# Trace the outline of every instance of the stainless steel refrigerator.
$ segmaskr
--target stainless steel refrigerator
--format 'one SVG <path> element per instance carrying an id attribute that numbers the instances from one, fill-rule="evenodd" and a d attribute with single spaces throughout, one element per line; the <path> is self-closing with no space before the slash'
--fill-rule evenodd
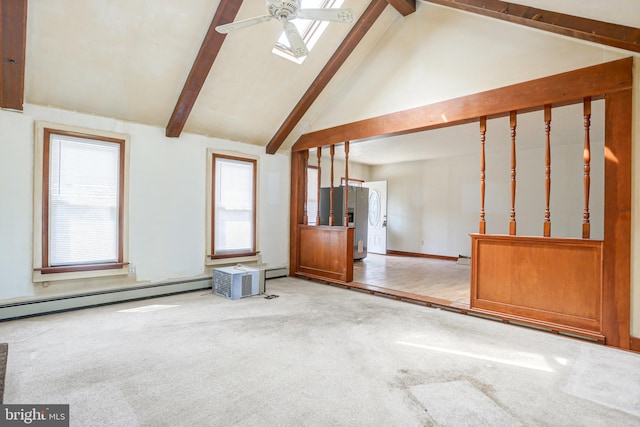
<path id="1" fill-rule="evenodd" d="M 360 260 L 367 256 L 368 211 L 368 188 L 349 186 L 348 201 L 348 205 L 349 226 L 355 228 L 354 235 L 354 260 Z M 344 226 L 345 208 L 344 186 L 339 187 L 334 187 L 334 225 L 339 226 Z M 330 188 L 321 188 L 320 199 L 320 213 L 321 225 L 329 225 L 330 201 Z"/>

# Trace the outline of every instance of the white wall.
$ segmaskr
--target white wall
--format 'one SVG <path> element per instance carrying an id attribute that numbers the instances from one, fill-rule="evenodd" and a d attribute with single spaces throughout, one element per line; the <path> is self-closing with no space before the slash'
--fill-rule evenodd
<path id="1" fill-rule="evenodd" d="M 236 151 L 260 157 L 259 164 L 258 212 L 259 244 L 263 262 L 273 266 L 288 265 L 288 250 L 289 156 L 285 154 L 266 155 L 263 147 L 189 134 L 173 140 L 164 136 L 165 129 L 27 104 L 23 113 L 0 110 L 0 260 L 0 300 L 62 294 L 200 276 L 205 274 L 206 152 L 208 147 Z M 130 134 L 130 203 L 129 246 L 130 262 L 136 267 L 136 275 L 129 277 L 52 282 L 48 286 L 31 283 L 32 265 L 33 170 L 34 122 L 39 120 L 94 129 Z"/>
<path id="2" fill-rule="evenodd" d="M 479 186 L 479 154 L 475 154 L 371 167 L 371 180 L 388 180 L 388 249 L 426 254 L 447 256 L 470 255 L 470 233 L 477 233 L 480 207 Z M 583 193 L 574 189 L 582 187 L 582 144 L 557 146 L 552 149 L 552 175 L 551 210 L 552 236 L 580 238 L 582 229 Z M 517 235 L 542 236 L 545 204 L 544 173 L 544 148 L 539 148 L 518 150 L 516 206 Z M 487 153 L 485 210 L 488 234 L 508 234 L 510 206 L 510 151 L 494 151 Z M 591 215 L 591 234 L 593 239 L 603 239 L 603 165 L 603 142 L 593 142 L 592 147 L 590 211 Z"/>

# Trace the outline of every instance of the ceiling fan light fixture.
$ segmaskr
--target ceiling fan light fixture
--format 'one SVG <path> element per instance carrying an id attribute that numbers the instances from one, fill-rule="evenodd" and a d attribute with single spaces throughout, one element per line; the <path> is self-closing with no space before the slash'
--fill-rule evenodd
<path id="1" fill-rule="evenodd" d="M 286 52 L 290 52 L 297 62 L 302 63 L 299 59 L 309 54 L 309 49 L 306 45 L 305 40 L 297 26 L 290 21 L 297 19 L 316 21 L 347 23 L 353 22 L 354 16 L 352 9 L 325 8 L 307 9 L 301 9 L 301 0 L 266 0 L 266 7 L 268 15 L 256 17 L 221 25 L 216 27 L 216 31 L 223 34 L 239 29 L 254 25 L 271 20 L 277 20 L 284 26 L 284 34 L 289 44 L 289 47 L 279 47 L 277 43 L 276 49 L 282 49 Z M 325 2 L 320 5 L 334 4 Z"/>

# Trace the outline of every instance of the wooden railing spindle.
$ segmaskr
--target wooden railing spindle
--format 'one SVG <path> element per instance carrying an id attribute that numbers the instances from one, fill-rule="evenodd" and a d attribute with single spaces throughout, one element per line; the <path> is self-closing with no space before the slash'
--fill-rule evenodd
<path id="1" fill-rule="evenodd" d="M 479 234 L 486 234 L 485 207 L 485 146 L 486 124 L 486 116 L 480 118 L 480 140 L 481 144 L 480 163 L 480 213 L 479 230 Z"/>
<path id="2" fill-rule="evenodd" d="M 348 171 L 349 145 L 349 141 L 345 141 L 344 147 L 345 155 L 345 185 L 344 192 L 345 190 L 344 197 L 345 208 L 344 215 L 344 226 L 347 227 L 349 226 L 349 175 Z"/>
<path id="3" fill-rule="evenodd" d="M 321 223 L 320 199 L 321 197 L 321 147 L 317 147 L 317 208 L 316 221 L 316 225 L 320 225 Z"/>
<path id="4" fill-rule="evenodd" d="M 546 139 L 545 150 L 545 188 L 546 204 L 544 216 L 544 237 L 551 237 L 550 204 L 551 180 L 551 147 L 550 143 L 551 121 L 551 104 L 544 105 L 544 115 Z"/>
<path id="5" fill-rule="evenodd" d="M 583 105 L 584 115 L 584 148 L 583 152 L 584 168 L 584 207 L 582 231 L 582 238 L 586 239 L 590 239 L 590 214 L 589 209 L 590 187 L 590 160 L 591 156 L 590 151 L 590 136 L 591 102 L 591 97 L 585 97 Z"/>
<path id="6" fill-rule="evenodd" d="M 332 226 L 335 224 L 334 207 L 334 165 L 335 145 L 332 144 L 330 147 L 330 196 L 329 225 Z"/>
<path id="7" fill-rule="evenodd" d="M 517 116 L 516 111 L 510 111 L 511 147 L 511 186 L 511 204 L 509 228 L 509 235 L 516 235 L 516 215 L 515 208 L 516 186 L 516 138 Z"/>
<path id="8" fill-rule="evenodd" d="M 309 150 L 305 150 L 303 154 L 304 162 L 304 201 L 303 208 L 304 206 L 303 221 L 303 225 L 308 225 L 308 210 L 307 212 L 308 206 L 308 169 Z"/>

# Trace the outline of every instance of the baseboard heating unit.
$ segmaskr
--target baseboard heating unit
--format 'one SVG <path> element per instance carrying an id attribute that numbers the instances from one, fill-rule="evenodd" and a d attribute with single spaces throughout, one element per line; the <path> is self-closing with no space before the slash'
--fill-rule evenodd
<path id="1" fill-rule="evenodd" d="M 0 322 L 10 320 L 86 308 L 99 306 L 129 301 L 140 300 L 207 289 L 211 287 L 211 280 L 209 276 L 198 278 L 164 282 L 146 285 L 69 295 L 45 298 L 4 304 L 0 304 Z"/>
<path id="2" fill-rule="evenodd" d="M 264 270 L 248 266 L 240 265 L 235 266 L 215 268 L 212 273 L 212 283 L 213 293 L 228 299 L 235 300 L 246 297 L 260 294 L 264 292 Z"/>

